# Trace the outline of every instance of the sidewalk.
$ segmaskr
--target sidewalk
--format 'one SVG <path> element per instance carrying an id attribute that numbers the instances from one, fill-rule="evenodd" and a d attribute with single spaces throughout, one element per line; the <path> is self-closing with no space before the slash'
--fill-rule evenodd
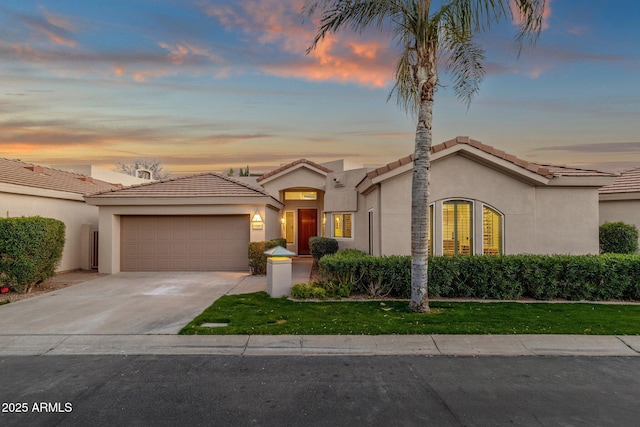
<path id="1" fill-rule="evenodd" d="M 19 336 L 5 335 L 0 337 L 0 356 L 49 355 L 218 355 L 251 356 L 325 356 L 330 355 L 365 356 L 388 355 L 461 356 L 640 356 L 640 336 L 586 336 L 564 335 L 410 335 L 406 336 L 386 335 L 373 336 L 279 335 L 184 336 L 176 335 L 39 335 Z"/>
<path id="2" fill-rule="evenodd" d="M 178 355 L 193 354 L 249 356 L 300 356 L 355 355 L 362 356 L 385 355 L 465 356 L 640 356 L 640 336 L 548 335 L 334 335 L 227 335 L 189 336 L 152 334 L 140 335 L 77 335 L 63 334 L 3 335 L 0 331 L 0 356 L 33 355 L 143 355 L 147 354 L 168 355 Z M 247 276 L 226 293 L 239 294 L 266 290 L 266 278 L 262 276 Z M 292 276 L 292 283 L 309 282 L 312 258 L 294 258 Z"/>

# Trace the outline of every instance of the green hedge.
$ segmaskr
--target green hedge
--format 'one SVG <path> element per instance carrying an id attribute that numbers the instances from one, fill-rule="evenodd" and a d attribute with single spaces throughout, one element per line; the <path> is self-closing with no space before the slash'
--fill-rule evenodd
<path id="1" fill-rule="evenodd" d="M 252 275 L 266 275 L 266 270 L 267 260 L 264 251 L 279 246 L 286 247 L 286 240 L 283 238 L 279 238 L 267 241 L 250 242 L 248 247 L 249 267 Z"/>
<path id="2" fill-rule="evenodd" d="M 548 300 L 557 298 L 571 300 L 640 300 L 640 256 L 630 255 L 607 254 L 578 256 L 560 255 L 547 256 L 539 255 L 430 257 L 428 268 L 429 277 L 428 288 L 430 297 L 459 298 L 506 299 L 533 298 L 539 300 Z M 330 286 L 346 286 L 354 292 L 375 296 L 387 295 L 409 299 L 411 291 L 411 258 L 407 256 L 373 257 L 365 254 L 356 255 L 339 253 L 323 257 L 319 263 L 323 280 Z"/>
<path id="3" fill-rule="evenodd" d="M 639 234 L 635 225 L 627 224 L 620 222 L 606 222 L 599 227 L 599 231 L 600 253 L 634 254 L 638 251 L 638 242 Z"/>
<path id="4" fill-rule="evenodd" d="M 338 251 L 339 247 L 337 239 L 315 236 L 309 239 L 310 252 L 316 262 L 325 255 L 334 254 Z"/>
<path id="5" fill-rule="evenodd" d="M 55 274 L 55 270 L 61 259 L 65 241 L 65 224 L 61 221 L 54 219 L 38 217 L 22 217 L 18 218 L 0 218 L 0 283 L 20 293 L 29 293 L 34 286 Z"/>

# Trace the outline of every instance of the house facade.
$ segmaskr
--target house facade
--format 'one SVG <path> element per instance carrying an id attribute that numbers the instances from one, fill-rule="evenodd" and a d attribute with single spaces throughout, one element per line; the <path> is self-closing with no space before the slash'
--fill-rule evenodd
<path id="1" fill-rule="evenodd" d="M 92 260 L 91 241 L 93 231 L 98 231 L 98 207 L 86 204 L 82 195 L 120 187 L 117 185 L 87 176 L 32 164 L 0 158 L 0 216 L 5 217 L 39 216 L 57 219 L 66 224 L 65 244 L 61 261 L 57 271 L 67 271 L 81 269 L 91 269 L 97 260 Z"/>
<path id="2" fill-rule="evenodd" d="M 636 168 L 622 173 L 613 183 L 600 189 L 599 193 L 600 223 L 621 221 L 625 223 L 635 225 L 638 230 L 640 230 L 640 168 Z"/>
<path id="3" fill-rule="evenodd" d="M 249 242 L 284 237 L 288 249 L 299 255 L 309 255 L 309 237 L 322 236 L 336 238 L 341 248 L 354 248 L 376 255 L 405 255 L 410 253 L 411 175 L 413 164 L 411 155 L 378 168 L 368 168 L 342 160 L 320 164 L 306 159 L 297 160 L 258 177 L 231 178 L 209 173 L 100 192 L 85 197 L 87 204 L 99 207 L 100 249 L 100 272 L 160 270 L 247 270 L 247 246 Z M 599 249 L 598 237 L 600 189 L 613 184 L 617 176 L 604 172 L 530 163 L 468 137 L 459 137 L 432 147 L 429 250 L 433 255 L 508 254 L 597 254 Z"/>

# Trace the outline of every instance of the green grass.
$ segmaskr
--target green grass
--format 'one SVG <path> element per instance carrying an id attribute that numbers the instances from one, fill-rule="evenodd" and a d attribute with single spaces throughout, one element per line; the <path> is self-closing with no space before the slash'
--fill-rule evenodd
<path id="1" fill-rule="evenodd" d="M 640 335 L 640 305 L 569 303 L 467 302 L 429 302 L 432 312 L 428 314 L 411 313 L 407 301 L 296 302 L 281 298 L 270 298 L 264 291 L 259 293 L 223 296 L 181 330 L 180 334 L 260 334 L 267 335 L 290 334 L 308 335 L 329 334 L 341 335 L 356 334 L 372 335 L 383 334 L 578 334 L 601 335 Z M 201 327 L 202 323 L 229 323 L 226 327 Z"/>

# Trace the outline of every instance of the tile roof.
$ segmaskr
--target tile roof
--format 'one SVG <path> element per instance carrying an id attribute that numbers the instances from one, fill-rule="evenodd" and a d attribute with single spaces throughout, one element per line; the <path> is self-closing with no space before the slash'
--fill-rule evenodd
<path id="1" fill-rule="evenodd" d="M 558 165 L 542 165 L 542 164 L 538 166 L 546 168 L 550 171 L 553 176 L 576 176 L 580 177 L 585 176 L 614 177 L 616 174 L 596 170 L 576 168 Z"/>
<path id="2" fill-rule="evenodd" d="M 613 184 L 603 187 L 598 191 L 601 194 L 629 193 L 640 192 L 640 168 L 636 168 L 622 173 L 620 175 L 614 182 Z"/>
<path id="3" fill-rule="evenodd" d="M 119 185 L 110 183 L 83 175 L 73 173 L 46 167 L 3 158 L 0 158 L 0 183 L 4 183 L 28 187 L 72 193 L 83 195 L 122 187 Z"/>
<path id="4" fill-rule="evenodd" d="M 228 177 L 212 173 L 204 173 L 190 176 L 177 177 L 149 183 L 145 183 L 124 188 L 89 195 L 89 197 L 104 198 L 139 198 L 150 197 L 154 198 L 201 197 L 271 197 L 271 195 L 262 190 Z"/>
<path id="5" fill-rule="evenodd" d="M 256 182 L 260 182 L 270 177 L 278 174 L 286 170 L 296 166 L 300 164 L 306 164 L 322 171 L 326 173 L 331 173 L 333 171 L 324 166 L 309 160 L 305 159 L 300 159 L 280 167 L 265 174 L 258 178 Z"/>
<path id="6" fill-rule="evenodd" d="M 550 178 L 554 176 L 614 176 L 605 172 L 582 170 L 558 166 L 542 165 L 530 162 L 520 159 L 515 156 L 465 136 L 459 136 L 455 138 L 433 146 L 430 153 L 434 154 L 458 145 L 465 144 L 528 170 L 543 177 Z M 367 174 L 367 178 L 372 179 L 390 171 L 413 161 L 413 155 L 409 155 L 372 171 Z"/>

